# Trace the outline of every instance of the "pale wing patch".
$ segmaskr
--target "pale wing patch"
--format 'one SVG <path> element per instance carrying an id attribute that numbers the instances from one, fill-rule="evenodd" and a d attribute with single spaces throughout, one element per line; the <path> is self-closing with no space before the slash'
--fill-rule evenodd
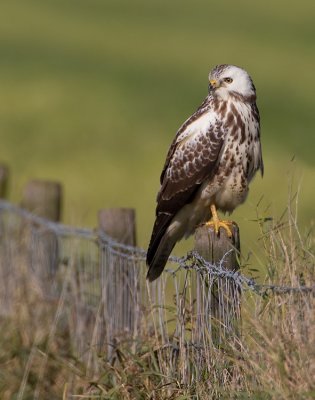
<path id="1" fill-rule="evenodd" d="M 180 134 L 177 138 L 176 143 L 179 144 L 182 142 L 184 143 L 195 135 L 201 134 L 205 134 L 210 128 L 211 125 L 214 125 L 216 118 L 216 117 L 215 113 L 209 111 L 205 113 L 200 117 L 187 126 Z"/>

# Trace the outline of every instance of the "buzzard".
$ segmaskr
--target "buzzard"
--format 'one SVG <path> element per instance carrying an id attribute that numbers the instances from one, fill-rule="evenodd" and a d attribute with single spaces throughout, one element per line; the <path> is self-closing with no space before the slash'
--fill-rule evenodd
<path id="1" fill-rule="evenodd" d="M 231 237 L 231 221 L 221 221 L 216 211 L 231 212 L 246 199 L 250 182 L 258 169 L 263 173 L 263 164 L 260 137 L 260 119 L 256 101 L 256 91 L 252 79 L 245 70 L 237 66 L 224 64 L 216 66 L 209 74 L 209 88 L 207 97 L 193 115 L 185 121 L 178 131 L 168 153 L 160 180 L 161 186 L 157 196 L 156 218 L 147 254 L 147 264 L 149 268 L 147 278 L 152 281 L 159 277 L 175 244 L 184 237 L 191 235 L 199 224 L 206 222 L 214 227 L 216 234 L 223 227 Z"/>

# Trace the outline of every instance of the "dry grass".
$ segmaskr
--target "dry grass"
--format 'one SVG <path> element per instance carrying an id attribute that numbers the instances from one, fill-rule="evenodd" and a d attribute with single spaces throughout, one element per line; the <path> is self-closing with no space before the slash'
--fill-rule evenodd
<path id="1" fill-rule="evenodd" d="M 243 293 L 242 316 L 242 334 L 238 337 L 232 337 L 223 345 L 206 349 L 203 353 L 204 369 L 196 371 L 195 364 L 188 347 L 179 345 L 179 351 L 170 351 L 161 345 L 162 339 L 156 334 L 139 336 L 134 344 L 137 351 L 130 351 L 130 342 L 121 342 L 114 351 L 114 356 L 109 363 L 102 351 L 97 353 L 92 347 L 89 366 L 77 358 L 71 335 L 62 320 L 60 311 L 64 306 L 67 278 L 65 274 L 59 301 L 43 302 L 39 292 L 32 289 L 31 285 L 20 286 L 14 308 L 8 316 L 1 318 L 3 327 L 0 339 L 0 399 L 35 399 L 141 399 L 145 400 L 174 399 L 271 399 L 309 399 L 315 397 L 315 366 L 314 293 L 288 293 L 276 294 L 270 290 L 261 295 L 250 292 Z M 314 285 L 314 243 L 311 234 L 302 235 L 298 230 L 296 218 L 290 204 L 286 213 L 278 222 L 271 222 L 259 217 L 267 270 L 266 283 L 273 282 L 286 286 Z"/>

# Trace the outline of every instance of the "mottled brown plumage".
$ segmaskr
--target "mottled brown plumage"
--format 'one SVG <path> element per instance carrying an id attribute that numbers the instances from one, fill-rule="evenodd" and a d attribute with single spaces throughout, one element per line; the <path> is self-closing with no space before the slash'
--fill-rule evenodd
<path id="1" fill-rule="evenodd" d="M 157 198 L 156 218 L 147 255 L 147 263 L 149 267 L 148 278 L 151 281 L 157 278 L 163 270 L 169 255 L 177 241 L 192 234 L 197 225 L 208 220 L 210 216 L 210 205 L 214 205 L 218 209 L 231 212 L 246 199 L 249 183 L 259 168 L 263 174 L 263 166 L 260 141 L 260 128 L 259 113 L 256 104 L 256 92 L 252 81 L 247 72 L 238 67 L 229 65 L 219 65 L 212 70 L 209 75 L 209 94 L 194 114 L 180 127 L 170 148 L 160 178 L 161 186 Z"/>

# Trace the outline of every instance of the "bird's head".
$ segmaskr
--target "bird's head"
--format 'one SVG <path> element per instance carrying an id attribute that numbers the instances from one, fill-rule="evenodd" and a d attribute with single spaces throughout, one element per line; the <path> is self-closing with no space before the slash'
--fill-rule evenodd
<path id="1" fill-rule="evenodd" d="M 246 101 L 253 102 L 256 100 L 256 92 L 255 87 L 251 78 L 247 72 L 243 69 L 239 67 L 232 65 L 223 64 L 217 66 L 210 72 L 209 77 L 209 92 L 223 99 L 223 100 L 227 100 L 231 97 L 237 98 L 242 101 Z"/>

